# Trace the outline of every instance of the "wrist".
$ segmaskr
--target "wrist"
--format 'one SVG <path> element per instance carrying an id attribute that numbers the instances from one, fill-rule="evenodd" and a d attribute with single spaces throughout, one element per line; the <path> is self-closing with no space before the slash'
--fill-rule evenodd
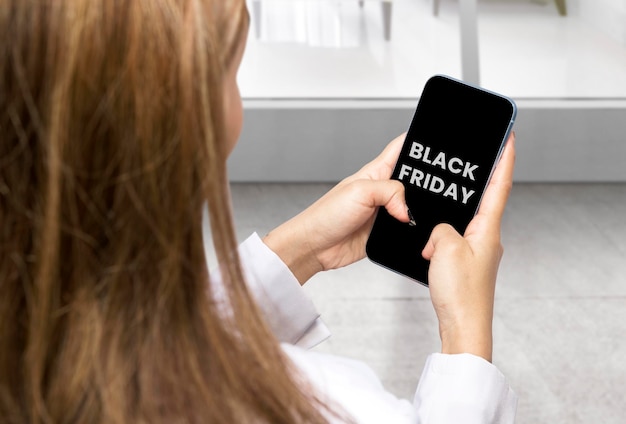
<path id="1" fill-rule="evenodd" d="M 440 329 L 441 345 L 441 352 L 445 354 L 454 354 L 469 353 L 481 357 L 490 362 L 492 361 L 493 340 L 491 324 L 484 325 L 474 328 L 467 326 L 461 326 L 453 328 Z"/>
<path id="2" fill-rule="evenodd" d="M 294 275 L 301 285 L 302 285 L 317 273 L 323 270 L 321 265 L 312 250 L 299 232 L 292 229 L 286 223 L 268 233 L 263 239 L 263 242 L 281 259 Z"/>

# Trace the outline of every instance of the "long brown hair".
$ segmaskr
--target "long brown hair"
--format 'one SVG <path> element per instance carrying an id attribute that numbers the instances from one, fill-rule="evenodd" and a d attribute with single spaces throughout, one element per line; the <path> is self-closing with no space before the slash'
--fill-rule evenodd
<path id="1" fill-rule="evenodd" d="M 248 16 L 243 0 L 71 0 L 0 0 L 0 418 L 8 423 L 251 422 L 322 422 L 324 408 L 295 376 L 246 289 L 237 258 L 226 178 L 222 81 L 224 71 L 245 34 Z M 212 297 L 202 238 L 202 210 L 207 203 L 215 247 L 222 267 L 226 299 L 233 312 L 224 315 L 222 304 Z"/>

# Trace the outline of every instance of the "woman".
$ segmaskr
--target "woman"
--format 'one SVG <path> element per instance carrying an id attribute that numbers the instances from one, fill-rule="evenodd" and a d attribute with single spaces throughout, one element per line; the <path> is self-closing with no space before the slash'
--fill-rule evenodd
<path id="1" fill-rule="evenodd" d="M 263 422 L 282 423 L 366 420 L 369 414 L 363 400 L 347 397 L 355 378 L 362 379 L 369 405 L 393 421 L 446 419 L 445 410 L 463 410 L 466 418 L 476 411 L 494 421 L 514 411 L 514 396 L 490 361 L 493 294 L 500 253 L 499 225 L 511 182 L 513 150 L 509 145 L 480 210 L 464 239 L 447 226 L 437 227 L 423 255 L 431 260 L 431 296 L 439 318 L 443 353 L 468 355 L 442 355 L 450 367 L 465 371 L 452 379 L 453 386 L 472 389 L 478 380 L 494 384 L 494 390 L 464 406 L 432 387 L 444 387 L 428 364 L 413 406 L 386 393 L 362 366 L 340 359 L 307 352 L 278 340 L 308 345 L 324 330 L 314 311 L 291 310 L 279 297 L 284 293 L 306 305 L 298 286 L 320 270 L 341 267 L 363 257 L 365 239 L 376 208 L 383 205 L 399 220 L 408 221 L 401 184 L 387 179 L 401 139 L 391 144 L 379 158 L 337 186 L 312 207 L 270 233 L 263 242 L 254 236 L 241 247 L 249 288 L 239 261 L 230 211 L 225 162 L 239 135 L 242 112 L 235 76 L 244 49 L 248 20 L 244 0 L 72 0 L 0 0 L 0 246 L 0 418 L 7 423 Z M 202 210 L 207 205 L 220 268 L 219 275 L 208 276 L 202 238 Z M 428 363 L 442 363 L 435 354 Z"/>

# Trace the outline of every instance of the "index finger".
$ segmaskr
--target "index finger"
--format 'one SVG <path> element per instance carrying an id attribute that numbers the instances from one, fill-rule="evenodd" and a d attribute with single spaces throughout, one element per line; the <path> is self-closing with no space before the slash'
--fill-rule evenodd
<path id="1" fill-rule="evenodd" d="M 499 225 L 502 216 L 513 184 L 513 175 L 515 159 L 515 134 L 512 132 L 507 141 L 499 162 L 494 172 L 484 195 L 478 211 L 478 215 L 487 215 Z"/>

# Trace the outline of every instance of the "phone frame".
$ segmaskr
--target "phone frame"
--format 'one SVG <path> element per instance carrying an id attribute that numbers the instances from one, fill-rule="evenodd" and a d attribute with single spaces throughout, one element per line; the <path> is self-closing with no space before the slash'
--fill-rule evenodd
<path id="1" fill-rule="evenodd" d="M 488 185 L 492 177 L 513 127 L 517 114 L 517 106 L 511 98 L 446 75 L 438 74 L 430 78 L 425 85 L 402 147 L 401 152 L 394 167 L 392 178 L 397 180 L 401 163 L 406 163 L 409 144 L 414 143 L 415 133 L 420 134 L 417 128 L 429 113 L 427 109 L 432 106 L 422 100 L 432 103 L 433 93 L 427 90 L 436 91 L 439 87 L 431 88 L 431 85 L 443 84 L 438 80 L 444 80 L 444 88 L 448 88 L 452 91 L 459 89 L 468 93 L 467 99 L 477 98 L 477 103 L 488 101 L 507 107 L 506 111 L 498 109 L 502 116 L 498 118 L 497 127 L 497 153 L 488 159 L 489 172 L 484 180 L 484 184 L 476 185 L 478 202 L 474 198 L 475 207 L 457 213 L 462 219 L 451 224 L 462 234 L 473 217 L 477 213 Z M 392 235 L 385 235 L 379 234 L 384 226 L 399 237 L 403 237 L 402 244 L 406 245 L 408 236 L 403 235 L 405 230 L 400 230 L 399 224 L 390 224 L 389 215 L 382 207 L 378 212 L 366 245 L 366 253 L 369 259 L 378 265 L 405 276 L 423 285 L 428 286 L 428 262 L 421 257 L 421 251 L 425 245 L 436 223 L 426 226 L 415 240 L 419 247 L 415 249 L 411 246 L 412 256 L 401 259 L 394 258 L 388 259 L 392 254 L 392 250 L 387 251 L 387 246 L 391 247 L 398 238 L 392 240 Z M 411 197 L 426 199 L 430 195 L 417 192 L 403 180 L 407 193 L 407 204 Z M 415 259 L 416 272 L 410 272 L 410 266 L 407 262 L 416 256 L 420 255 Z M 452 146 L 456 148 L 460 146 L 459 142 L 455 142 L 444 147 Z M 410 233 L 415 230 L 406 228 L 406 234 Z M 399 256 L 406 256 L 404 251 L 399 251 Z M 432 221 L 434 219 L 431 213 L 427 218 Z M 489 152 L 495 152 L 496 148 L 490 148 Z M 384 249 L 380 243 L 386 243 Z M 438 120 L 445 120 L 438 115 Z M 434 201 L 436 208 L 439 201 Z M 433 126 L 429 123 L 423 127 Z M 412 213 L 414 208 L 409 204 Z M 472 117 L 464 117 L 469 121 Z M 398 261 L 405 262 L 398 265 Z M 444 218 L 441 222 L 447 222 Z M 384 219 L 379 217 L 385 215 Z"/>

